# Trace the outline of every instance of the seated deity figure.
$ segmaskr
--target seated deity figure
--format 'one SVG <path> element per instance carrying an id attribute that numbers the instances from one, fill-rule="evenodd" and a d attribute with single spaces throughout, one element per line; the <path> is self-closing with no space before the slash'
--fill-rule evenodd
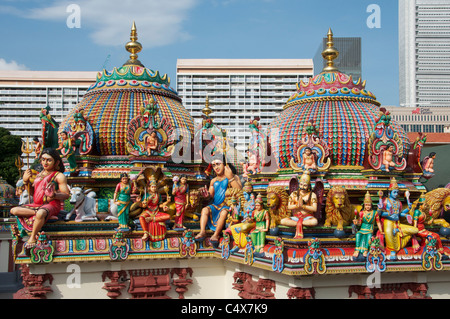
<path id="1" fill-rule="evenodd" d="M 400 223 L 400 217 L 406 217 L 409 224 L 412 224 L 412 218 L 408 211 L 411 207 L 410 203 L 408 208 L 402 210 L 402 202 L 398 199 L 399 193 L 399 188 L 396 179 L 392 177 L 389 189 L 389 195 L 386 199 L 382 197 L 382 192 L 380 191 L 380 197 L 378 207 L 378 211 L 382 220 L 382 228 L 381 232 L 384 237 L 386 250 L 390 252 L 390 259 L 396 259 L 397 252 L 406 246 L 411 239 L 413 240 L 413 248 L 418 249 L 418 244 L 416 239 L 412 236 L 418 233 L 418 228 L 411 225 Z"/>
<path id="2" fill-rule="evenodd" d="M 433 174 L 435 173 L 434 166 L 434 161 L 436 157 L 436 153 L 435 152 L 431 152 L 428 156 L 426 156 L 422 162 L 424 174 Z"/>
<path id="3" fill-rule="evenodd" d="M 217 242 L 225 224 L 228 214 L 228 210 L 229 208 L 225 202 L 225 194 L 228 187 L 232 187 L 242 189 L 242 186 L 239 177 L 234 174 L 229 166 L 224 164 L 224 162 L 220 159 L 214 159 L 211 164 L 213 170 L 216 175 L 210 182 L 209 188 L 201 188 L 202 196 L 206 198 L 210 197 L 214 200 L 211 204 L 203 208 L 201 212 L 200 223 L 200 231 L 195 238 L 198 241 L 204 240 L 206 236 L 206 229 L 208 228 L 214 232 L 213 236 L 209 239 L 213 242 Z"/>
<path id="4" fill-rule="evenodd" d="M 148 191 L 144 194 L 143 198 L 138 198 L 137 201 L 140 202 L 140 206 L 144 209 L 140 215 L 139 218 L 140 223 L 144 232 L 142 240 L 146 241 L 149 240 L 153 242 L 160 241 L 165 238 L 166 230 L 166 221 L 170 219 L 170 215 L 159 210 L 168 211 L 169 198 L 165 203 L 160 203 L 160 195 L 157 190 L 157 184 L 154 179 L 150 179 L 148 187 Z"/>
<path id="5" fill-rule="evenodd" d="M 158 139 L 157 134 L 154 130 L 148 137 L 147 135 L 146 141 L 147 151 L 147 155 L 153 155 L 153 153 L 157 150 L 158 146 Z"/>
<path id="6" fill-rule="evenodd" d="M 33 197 L 33 203 L 15 207 L 11 209 L 11 214 L 17 217 L 20 223 L 25 230 L 30 232 L 30 236 L 24 248 L 30 248 L 35 247 L 38 233 L 48 220 L 56 219 L 61 209 L 61 203 L 70 197 L 70 192 L 67 183 L 67 177 L 63 174 L 64 168 L 62 160 L 58 152 L 53 149 L 46 148 L 41 152 L 40 161 L 43 169 L 34 179 L 31 168 L 24 171 L 23 180 L 25 187 Z"/>
<path id="7" fill-rule="evenodd" d="M 391 143 L 387 148 L 388 149 L 384 150 L 382 160 L 385 171 L 389 172 L 391 167 L 395 167 L 394 156 L 394 147 Z"/>
<path id="8" fill-rule="evenodd" d="M 305 147 L 304 151 L 302 155 L 302 165 L 304 170 L 316 171 L 317 169 L 316 158 L 315 154 L 311 149 L 310 147 Z"/>
<path id="9" fill-rule="evenodd" d="M 436 233 L 426 229 L 426 225 L 430 225 L 433 221 L 433 217 L 423 210 L 423 206 L 425 202 L 425 195 L 421 195 L 417 201 L 413 203 L 412 212 L 413 210 L 413 226 L 417 228 L 418 230 L 417 236 L 421 239 L 420 247 L 424 247 L 429 239 L 434 239 L 436 242 L 436 248 L 438 252 L 442 255 L 443 259 L 449 259 L 449 255 L 444 249 L 440 236 Z"/>
<path id="10" fill-rule="evenodd" d="M 299 181 L 299 190 L 291 193 L 289 198 L 288 209 L 292 211 L 292 217 L 283 218 L 280 223 L 282 225 L 296 228 L 294 239 L 300 239 L 304 237 L 303 232 L 303 226 L 316 226 L 318 222 L 314 215 L 318 207 L 316 194 L 311 190 L 310 177 L 310 172 L 305 170 Z"/>
<path id="11" fill-rule="evenodd" d="M 234 195 L 228 199 L 229 203 L 228 201 L 229 211 L 228 216 L 226 221 L 226 225 L 227 229 L 236 224 L 239 223 L 242 218 L 240 210 L 240 206 L 236 197 Z"/>

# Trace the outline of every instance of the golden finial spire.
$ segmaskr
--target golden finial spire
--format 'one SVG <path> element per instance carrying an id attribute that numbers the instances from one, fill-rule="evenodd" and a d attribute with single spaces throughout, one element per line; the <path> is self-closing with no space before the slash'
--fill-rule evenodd
<path id="1" fill-rule="evenodd" d="M 323 58 L 328 61 L 327 62 L 327 66 L 323 69 L 322 73 L 325 72 L 336 72 L 339 70 L 335 67 L 334 62 L 334 61 L 339 55 L 339 51 L 334 47 L 333 34 L 331 29 L 330 27 L 327 35 L 328 39 L 327 43 L 327 47 L 322 53 Z"/>
<path id="2" fill-rule="evenodd" d="M 212 110 L 209 106 L 209 97 L 207 96 L 206 95 L 205 106 L 202 110 L 202 113 L 206 115 L 208 118 L 209 116 L 212 112 Z"/>
<path id="3" fill-rule="evenodd" d="M 137 32 L 135 23 L 134 21 L 131 29 L 130 40 L 125 46 L 126 50 L 131 53 L 130 58 L 124 65 L 136 65 L 141 66 L 143 67 L 142 63 L 137 59 L 138 55 L 136 54 L 139 53 L 142 49 L 142 45 L 137 41 L 138 37 L 137 36 Z"/>

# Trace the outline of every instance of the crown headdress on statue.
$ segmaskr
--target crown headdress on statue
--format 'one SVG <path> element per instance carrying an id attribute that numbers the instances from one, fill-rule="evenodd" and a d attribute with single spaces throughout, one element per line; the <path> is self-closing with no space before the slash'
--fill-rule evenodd
<path id="1" fill-rule="evenodd" d="M 262 195 L 260 194 L 258 194 L 256 199 L 255 202 L 256 203 L 258 203 L 262 205 L 264 203 L 262 197 Z"/>
<path id="2" fill-rule="evenodd" d="M 366 192 L 364 200 L 364 204 L 371 204 L 372 206 L 372 200 L 371 196 L 369 192 Z"/>
<path id="3" fill-rule="evenodd" d="M 153 176 L 150 176 L 149 181 L 149 186 L 155 185 L 156 186 L 157 186 L 157 182 L 156 181 L 155 176 L 151 175 Z"/>
<path id="4" fill-rule="evenodd" d="M 418 202 L 420 203 L 424 203 L 426 199 L 425 195 L 423 193 L 419 198 Z"/>
<path id="5" fill-rule="evenodd" d="M 252 182 L 247 181 L 247 183 L 246 181 L 243 187 L 243 191 L 247 193 L 249 193 L 253 191 L 253 187 L 251 183 Z"/>
<path id="6" fill-rule="evenodd" d="M 392 176 L 391 182 L 390 180 L 389 191 L 396 189 L 397 191 L 399 188 L 398 183 L 397 185 L 397 181 L 394 176 L 393 178 Z"/>
<path id="7" fill-rule="evenodd" d="M 300 182 L 304 182 L 305 183 L 310 184 L 310 174 L 309 170 L 305 170 L 300 178 Z"/>

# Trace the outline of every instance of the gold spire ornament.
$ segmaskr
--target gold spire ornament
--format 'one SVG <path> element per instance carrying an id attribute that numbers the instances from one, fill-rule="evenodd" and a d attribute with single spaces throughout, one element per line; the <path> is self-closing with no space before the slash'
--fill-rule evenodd
<path id="1" fill-rule="evenodd" d="M 328 61 L 327 62 L 327 66 L 323 69 L 322 73 L 327 72 L 338 72 L 338 70 L 334 64 L 334 60 L 339 56 L 339 51 L 334 47 L 333 34 L 333 33 L 330 27 L 327 35 L 328 39 L 327 43 L 327 47 L 322 53 L 323 58 Z"/>
<path id="2" fill-rule="evenodd" d="M 209 116 L 212 112 L 212 110 L 209 106 L 209 97 L 207 96 L 206 95 L 205 106 L 202 110 L 202 113 L 206 115 L 208 118 Z"/>
<path id="3" fill-rule="evenodd" d="M 144 67 L 141 62 L 137 59 L 138 55 L 136 54 L 139 53 L 142 49 L 142 45 L 136 40 L 138 39 L 137 35 L 137 31 L 136 26 L 134 21 L 131 29 L 130 40 L 125 46 L 126 50 L 130 53 L 130 57 L 128 61 L 124 63 L 124 65 L 122 66 L 133 65 Z"/>

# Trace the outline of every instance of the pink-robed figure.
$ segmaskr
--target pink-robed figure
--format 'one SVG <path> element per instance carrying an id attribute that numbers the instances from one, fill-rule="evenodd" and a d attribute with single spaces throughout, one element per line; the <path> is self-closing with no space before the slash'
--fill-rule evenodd
<path id="1" fill-rule="evenodd" d="M 29 239 L 25 245 L 26 248 L 32 248 L 36 243 L 37 235 L 44 225 L 50 219 L 56 219 L 61 209 L 61 203 L 65 200 L 70 197 L 70 192 L 67 184 L 67 180 L 64 174 L 64 168 L 63 163 L 59 154 L 55 149 L 43 149 L 40 159 L 43 169 L 32 182 L 32 173 L 31 169 L 27 169 L 24 173 L 23 177 L 23 181 L 26 186 L 33 194 L 33 203 L 11 208 L 11 214 L 17 217 L 20 223 L 26 231 L 31 232 Z"/>
<path id="2" fill-rule="evenodd" d="M 189 188 L 187 184 L 187 180 L 185 176 L 180 176 L 182 177 L 175 176 L 173 180 L 174 184 L 173 183 L 172 193 L 175 202 L 176 212 L 173 228 L 185 228 L 183 225 L 183 221 L 187 203 L 188 203 L 188 198 Z"/>
<path id="3" fill-rule="evenodd" d="M 160 207 L 165 211 L 169 210 L 168 209 L 167 205 L 169 200 L 161 204 L 160 203 L 160 195 L 157 191 L 157 186 L 156 181 L 150 180 L 149 186 L 148 190 L 142 199 L 138 197 L 137 201 L 140 202 L 140 206 L 144 209 L 139 218 L 140 223 L 144 232 L 142 240 L 146 241 L 149 240 L 153 242 L 164 240 L 166 233 L 166 226 L 165 222 L 170 219 L 170 215 L 166 213 L 160 211 Z"/>

